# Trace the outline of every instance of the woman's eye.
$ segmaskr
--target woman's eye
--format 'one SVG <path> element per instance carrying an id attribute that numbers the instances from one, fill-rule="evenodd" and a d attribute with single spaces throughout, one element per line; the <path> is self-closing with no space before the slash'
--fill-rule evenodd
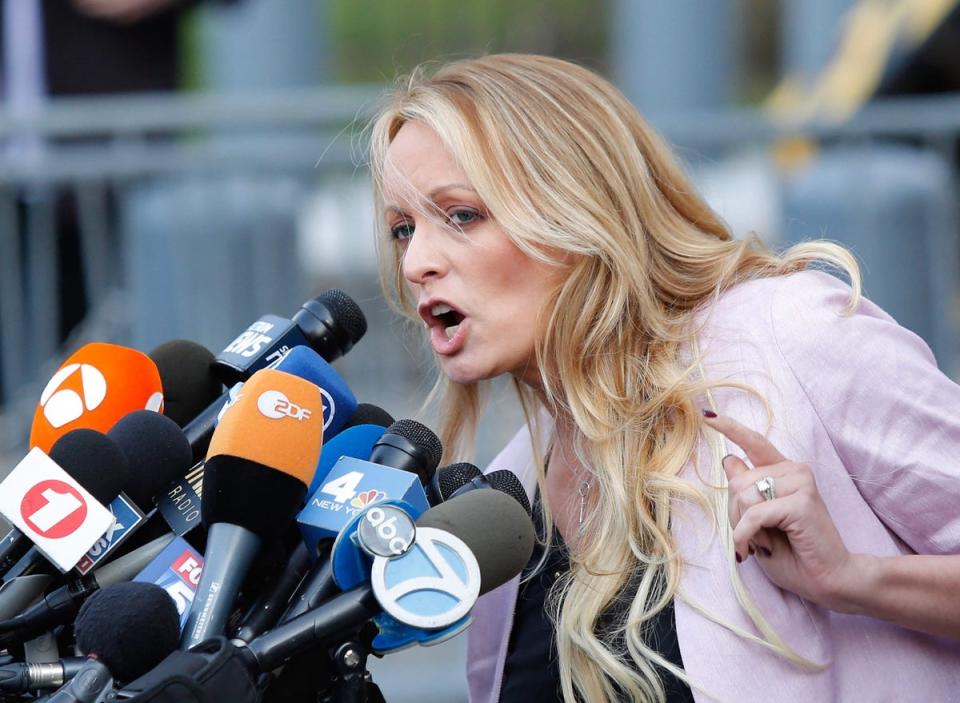
<path id="1" fill-rule="evenodd" d="M 479 214 L 477 211 L 468 209 L 462 209 L 451 212 L 448 216 L 453 225 L 462 226 L 468 224 L 479 218 Z"/>
<path id="2" fill-rule="evenodd" d="M 412 236 L 414 232 L 414 224 L 407 222 L 402 222 L 391 227 L 390 230 L 391 237 L 395 240 L 405 240 Z"/>

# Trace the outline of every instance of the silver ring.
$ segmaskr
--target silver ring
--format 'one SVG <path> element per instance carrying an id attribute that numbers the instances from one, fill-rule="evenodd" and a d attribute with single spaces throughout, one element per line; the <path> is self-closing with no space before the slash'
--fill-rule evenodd
<path id="1" fill-rule="evenodd" d="M 773 477 L 765 477 L 755 481 L 755 486 L 763 498 L 767 501 L 775 499 L 775 482 Z"/>

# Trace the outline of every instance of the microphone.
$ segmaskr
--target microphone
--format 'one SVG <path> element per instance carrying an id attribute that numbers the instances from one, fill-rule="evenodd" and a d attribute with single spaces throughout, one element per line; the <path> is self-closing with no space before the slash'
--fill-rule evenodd
<path id="1" fill-rule="evenodd" d="M 326 477 L 334 464 L 343 456 L 358 458 L 369 457 L 374 444 L 394 421 L 386 411 L 374 405 L 361 403 L 339 433 L 329 441 L 325 441 L 315 475 L 307 494 L 312 495 Z M 275 625 L 295 590 L 302 582 L 311 564 L 311 554 L 304 542 L 300 541 L 291 554 L 286 567 L 269 589 L 265 590 L 250 608 L 242 624 L 234 634 L 233 639 L 246 642 Z M 304 584 L 304 589 L 309 589 L 309 581 Z"/>
<path id="2" fill-rule="evenodd" d="M 366 320 L 360 308 L 348 295 L 337 289 L 332 289 L 303 304 L 291 321 L 271 314 L 263 316 L 229 344 L 216 358 L 213 365 L 214 371 L 225 385 L 229 387 L 276 361 L 288 351 L 298 346 L 309 346 L 329 362 L 346 354 L 365 333 L 367 328 Z"/>
<path id="3" fill-rule="evenodd" d="M 479 595 L 483 594 L 505 583 L 521 571 L 530 559 L 535 541 L 535 534 L 530 518 L 515 501 L 498 491 L 475 491 L 452 499 L 423 513 L 416 523 L 418 532 L 421 528 L 435 528 L 455 536 L 470 549 L 479 568 Z M 371 585 L 368 581 L 352 589 L 252 640 L 246 647 L 252 665 L 262 672 L 269 672 L 293 657 L 317 645 L 332 641 L 336 637 L 350 631 L 381 612 L 382 608 Z M 429 559 L 424 559 L 416 572 L 394 587 L 435 576 L 437 572 Z M 441 610 L 446 604 L 435 598 L 434 602 L 424 607 Z"/>
<path id="4" fill-rule="evenodd" d="M 242 581 L 262 542 L 278 538 L 290 523 L 302 504 L 319 459 L 322 442 L 323 399 L 319 388 L 312 383 L 278 370 L 262 369 L 247 381 L 239 398 L 224 414 L 211 442 L 205 468 L 202 504 L 203 522 L 209 526 L 206 551 L 206 561 L 180 646 L 185 649 L 222 632 Z"/>
<path id="5" fill-rule="evenodd" d="M 229 388 L 245 380 L 258 370 L 275 364 L 288 352 L 298 346 L 308 346 L 329 363 L 347 353 L 366 332 L 367 324 L 360 307 L 348 296 L 338 289 L 332 289 L 305 303 L 290 321 L 270 314 L 262 317 L 228 345 L 215 359 L 211 368 L 213 374 Z M 199 461 L 205 454 L 222 408 L 228 402 L 229 392 L 224 394 L 183 428 L 193 449 L 195 461 Z"/>
<path id="6" fill-rule="evenodd" d="M 3 510 L 4 517 L 15 523 L 21 520 L 34 526 L 35 534 L 27 534 L 35 543 L 4 575 L 5 584 L 16 578 L 52 566 L 45 556 L 50 557 L 63 572 L 72 567 L 81 556 L 73 557 L 75 550 L 83 540 L 85 521 L 88 514 L 97 512 L 98 503 L 109 519 L 100 527 L 91 526 L 95 533 L 86 544 L 85 552 L 109 526 L 112 518 L 102 505 L 110 503 L 119 493 L 129 474 L 126 458 L 113 440 L 96 430 L 80 428 L 69 432 L 60 437 L 51 449 L 48 456 L 57 467 L 68 465 L 73 474 L 81 478 L 77 481 L 95 501 L 94 505 L 68 494 L 70 487 L 58 485 L 49 493 L 44 489 L 41 507 L 30 508 L 31 515 L 24 514 L 25 502 L 17 505 L 11 514 Z M 35 492 L 47 482 L 41 481 L 27 493 Z M 36 452 L 43 456 L 42 450 L 34 448 L 25 461 Z M 68 539 L 73 540 L 69 545 L 60 544 Z M 37 525 L 33 519 L 40 520 L 43 524 Z M 3 483 L 10 481 L 12 474 Z M 100 525 L 99 519 L 93 525 Z"/>
<path id="7" fill-rule="evenodd" d="M 341 458 L 321 481 L 314 481 L 319 487 L 312 495 L 307 505 L 297 518 L 306 545 L 319 559 L 301 583 L 280 620 L 285 622 L 305 612 L 327 598 L 338 590 L 326 552 L 331 542 L 352 519 L 369 504 L 383 499 L 397 499 L 405 501 L 419 514 L 429 507 L 422 485 L 423 481 L 429 482 L 443 453 L 440 441 L 429 428 L 413 420 L 405 419 L 393 423 L 373 444 L 367 462 L 347 456 Z"/>
<path id="8" fill-rule="evenodd" d="M 437 472 L 436 476 L 441 476 L 437 482 L 438 489 L 444 501 L 477 489 L 493 489 L 511 496 L 522 506 L 527 514 L 531 515 L 531 510 L 528 497 L 522 484 L 513 472 L 506 470 L 497 470 L 483 475 L 476 466 L 466 463 L 452 465 Z M 441 477 L 442 472 L 448 474 Z"/>
<path id="9" fill-rule="evenodd" d="M 84 604 L 77 618 L 75 626 L 77 648 L 88 656 L 70 682 L 46 699 L 50 703 L 85 703 L 104 700 L 113 688 L 114 679 L 121 682 L 134 680 L 152 669 L 176 649 L 179 623 L 175 605 L 164 590 L 151 584 L 132 582 L 115 584 L 99 592 Z"/>
<path id="10" fill-rule="evenodd" d="M 323 402 L 323 437 L 325 441 L 335 435 L 354 413 L 357 406 L 356 399 L 346 383 L 331 365 L 310 348 L 301 346 L 293 349 L 282 358 L 276 366 L 276 370 L 285 372 L 309 381 L 319 387 Z M 158 509 L 171 527 L 178 535 L 183 536 L 197 523 L 200 516 L 197 508 L 200 503 L 204 470 L 202 465 L 198 465 L 171 488 L 158 502 Z M 234 400 L 228 400 L 221 410 L 221 415 L 244 393 L 243 384 L 237 384 L 227 395 Z M 209 427 L 212 432 L 216 423 L 212 422 Z M 189 435 L 189 427 L 184 431 Z"/>
<path id="11" fill-rule="evenodd" d="M 191 341 L 179 339 L 169 341 L 158 346 L 150 352 L 149 356 L 156 364 L 162 384 L 164 396 L 164 406 L 163 413 L 182 428 L 222 395 L 223 387 L 212 371 L 214 356 L 206 347 Z"/>
<path id="12" fill-rule="evenodd" d="M 75 480 L 82 485 L 100 502 L 113 491 L 113 484 L 125 481 L 128 471 L 126 460 L 115 445 L 101 439 L 104 435 L 92 430 L 78 429 L 65 434 L 47 453 L 50 458 Z M 4 574 L 30 550 L 33 544 L 30 538 L 14 527 L 3 539 L 3 548 L 0 554 L 0 574 Z M 112 467 L 105 476 L 100 475 L 99 461 L 105 461 Z"/>
<path id="13" fill-rule="evenodd" d="M 59 687 L 72 678 L 80 671 L 86 659 L 82 657 L 66 657 L 55 662 L 45 663 L 13 663 L 0 666 L 0 691 L 9 692 L 25 693 L 33 690 Z"/>
<path id="14" fill-rule="evenodd" d="M 161 381 L 155 363 L 144 354 L 131 348 L 98 342 L 85 345 L 67 359 L 54 374 L 43 391 L 35 412 L 31 430 L 30 445 L 48 452 L 59 438 L 73 429 L 86 428 L 106 432 L 123 416 L 135 410 L 146 409 L 161 412 L 164 406 Z"/>

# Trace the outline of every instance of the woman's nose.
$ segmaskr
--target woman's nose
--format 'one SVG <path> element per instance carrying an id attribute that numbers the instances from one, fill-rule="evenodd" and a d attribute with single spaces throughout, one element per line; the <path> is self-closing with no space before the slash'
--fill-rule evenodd
<path id="1" fill-rule="evenodd" d="M 411 284 L 422 284 L 432 278 L 442 277 L 447 272 L 448 264 L 442 248 L 441 238 L 442 234 L 436 231 L 436 227 L 427 224 L 417 226 L 414 233 L 409 240 L 403 255 L 402 268 L 404 276 Z"/>

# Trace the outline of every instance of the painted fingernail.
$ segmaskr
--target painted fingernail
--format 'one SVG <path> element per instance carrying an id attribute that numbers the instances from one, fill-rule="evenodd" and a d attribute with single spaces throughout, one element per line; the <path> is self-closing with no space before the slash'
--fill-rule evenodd
<path id="1" fill-rule="evenodd" d="M 703 416 L 707 418 L 716 418 L 717 414 L 711 410 L 707 409 L 702 409 L 701 411 Z"/>
<path id="2" fill-rule="evenodd" d="M 738 552 L 737 553 L 736 551 L 735 556 L 737 563 L 742 563 L 742 558 Z"/>
<path id="3" fill-rule="evenodd" d="M 764 557 L 770 557 L 772 554 L 770 550 L 765 547 L 760 546 L 762 547 L 758 547 L 759 554 Z"/>

